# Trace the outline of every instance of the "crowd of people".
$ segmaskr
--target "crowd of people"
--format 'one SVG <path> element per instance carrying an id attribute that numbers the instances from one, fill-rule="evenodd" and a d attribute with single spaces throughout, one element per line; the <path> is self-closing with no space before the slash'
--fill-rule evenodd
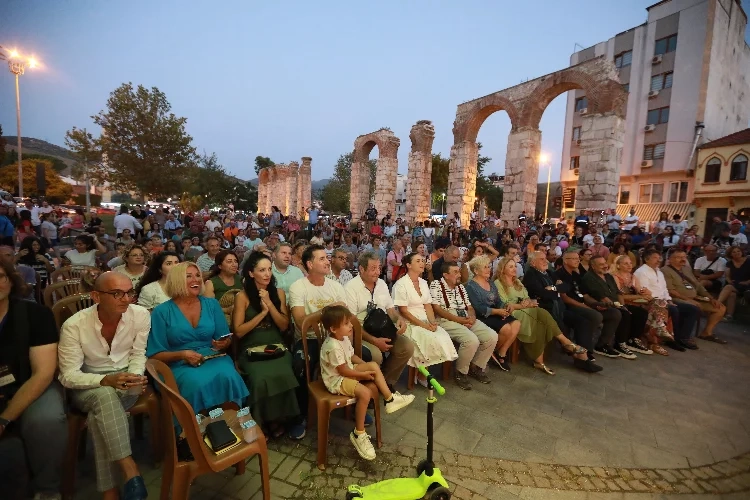
<path id="1" fill-rule="evenodd" d="M 97 487 L 105 499 L 117 498 L 122 477 L 125 500 L 146 498 L 146 488 L 132 454 L 126 413 L 146 388 L 145 360 L 153 358 L 170 366 L 182 396 L 200 413 L 225 405 L 248 406 L 269 439 L 305 437 L 308 402 L 306 363 L 318 370 L 328 391 L 357 399 L 351 441 L 360 457 L 371 461 L 376 454 L 365 428 L 374 421 L 367 411 L 370 399 L 383 397 L 388 414 L 409 405 L 415 397 L 396 390 L 407 368 L 455 362 L 454 382 L 462 390 L 471 390 L 474 383 L 489 384 L 511 368 L 514 348 L 520 346 L 533 367 L 552 377 L 557 371 L 544 357 L 553 341 L 577 369 L 596 374 L 605 368 L 599 358 L 634 360 L 640 356 L 700 349 L 696 339 L 726 344 L 713 330 L 720 321 L 733 321 L 737 303 L 750 301 L 750 262 L 747 258 L 747 226 L 738 220 L 714 221 L 713 234 L 700 236 L 676 215 L 644 227 L 633 209 L 627 217 L 582 212 L 568 223 L 545 224 L 520 215 L 516 228 L 492 215 L 463 227 L 458 214 L 443 221 L 408 222 L 388 214 L 381 219 L 371 205 L 359 221 L 348 217 L 326 217 L 315 207 L 285 217 L 275 206 L 270 214 L 242 214 L 229 208 L 188 213 L 175 209 L 121 206 L 110 231 L 96 214 L 78 214 L 52 231 L 43 225 L 58 218 L 54 208 L 29 202 L 23 208 L 0 205 L 0 229 L 6 228 L 0 250 L 0 479 L 13 497 L 24 495 L 22 478 L 29 473 L 36 498 L 59 498 L 61 464 L 67 440 L 63 390 L 70 405 L 86 413 L 95 451 Z M 58 329 L 51 313 L 30 290 L 47 286 L 56 268 L 67 265 L 86 266 L 93 270 L 88 285 L 95 305 L 73 315 Z M 315 314 L 328 333 L 321 346 L 314 332 L 299 330 Z M 192 460 L 190 448 L 177 427 L 177 452 L 180 460 Z M 355 356 L 352 335 L 354 322 L 362 325 L 362 356 Z M 310 349 L 309 360 L 303 355 L 302 336 Z M 74 246 L 66 252 L 58 236 Z M 418 373 L 413 383 L 427 385 Z"/>

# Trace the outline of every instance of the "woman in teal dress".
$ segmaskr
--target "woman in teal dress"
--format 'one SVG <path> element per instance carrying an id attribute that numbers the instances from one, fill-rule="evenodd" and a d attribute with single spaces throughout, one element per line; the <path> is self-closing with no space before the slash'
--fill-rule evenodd
<path id="1" fill-rule="evenodd" d="M 228 326 L 218 302 L 214 299 L 201 296 L 203 281 L 200 269 L 192 261 L 174 265 L 166 277 L 165 292 L 172 299 L 155 307 L 151 317 L 151 330 L 147 345 L 147 356 L 161 361 L 169 365 L 175 378 L 181 395 L 189 402 L 196 413 L 215 408 L 230 401 L 241 408 L 249 392 L 229 355 L 206 360 L 204 357 L 226 350 L 232 342 Z"/>
<path id="2" fill-rule="evenodd" d="M 282 436 L 284 430 L 281 423 L 299 415 L 299 408 L 296 396 L 296 389 L 299 385 L 292 369 L 292 354 L 286 350 L 282 356 L 274 359 L 250 361 L 246 353 L 248 348 L 273 344 L 283 344 L 282 332 L 289 327 L 289 313 L 284 292 L 276 287 L 275 279 L 272 272 L 272 261 L 262 252 L 252 252 L 243 266 L 244 289 L 237 294 L 233 315 L 233 332 L 239 339 L 239 354 L 237 362 L 251 395 L 250 402 L 251 412 L 255 420 L 267 426 L 274 437 Z"/>

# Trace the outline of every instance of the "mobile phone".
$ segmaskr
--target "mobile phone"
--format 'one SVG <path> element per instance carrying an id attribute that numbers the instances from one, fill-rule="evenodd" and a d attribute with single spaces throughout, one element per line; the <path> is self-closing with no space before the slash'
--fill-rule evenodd
<path id="1" fill-rule="evenodd" d="M 217 339 L 214 340 L 222 340 L 226 338 L 231 336 L 232 334 L 231 332 L 224 335 L 223 335 Z"/>

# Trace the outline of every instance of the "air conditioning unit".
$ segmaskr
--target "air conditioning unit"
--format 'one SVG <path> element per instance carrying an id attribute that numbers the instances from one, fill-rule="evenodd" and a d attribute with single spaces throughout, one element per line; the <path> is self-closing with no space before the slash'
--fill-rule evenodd
<path id="1" fill-rule="evenodd" d="M 575 168 L 574 171 L 574 175 L 578 176 L 579 174 L 579 168 Z"/>
<path id="2" fill-rule="evenodd" d="M 653 166 L 653 161 L 651 160 L 644 160 L 643 162 L 642 160 L 641 167 L 644 168 L 649 168 Z"/>
<path id="3" fill-rule="evenodd" d="M 577 139 L 579 140 L 576 140 L 576 144 L 579 145 L 581 144 L 581 139 Z"/>
<path id="4" fill-rule="evenodd" d="M 661 55 L 657 55 L 652 58 L 652 65 L 660 64 L 662 62 L 663 56 Z"/>
<path id="5" fill-rule="evenodd" d="M 651 132 L 655 130 L 656 126 L 657 125 L 646 125 L 644 129 L 645 132 Z"/>
<path id="6" fill-rule="evenodd" d="M 659 95 L 659 91 L 657 90 L 653 90 L 648 93 L 648 97 L 649 99 L 654 98 Z"/>
<path id="7" fill-rule="evenodd" d="M 583 108 L 579 110 L 579 114 L 582 115 L 587 114 L 588 110 L 587 108 Z"/>

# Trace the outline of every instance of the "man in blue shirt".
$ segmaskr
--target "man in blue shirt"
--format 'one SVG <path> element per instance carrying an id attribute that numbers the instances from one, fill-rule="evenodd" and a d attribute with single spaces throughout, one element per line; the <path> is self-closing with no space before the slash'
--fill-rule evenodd
<path id="1" fill-rule="evenodd" d="M 311 231 L 313 230 L 318 221 L 319 213 L 318 209 L 314 207 L 307 209 L 308 217 L 308 230 Z"/>
<path id="2" fill-rule="evenodd" d="M 14 246 L 13 238 L 15 230 L 13 225 L 7 216 L 8 212 L 8 206 L 3 204 L 0 207 L 0 245 L 8 245 L 12 247 Z"/>

